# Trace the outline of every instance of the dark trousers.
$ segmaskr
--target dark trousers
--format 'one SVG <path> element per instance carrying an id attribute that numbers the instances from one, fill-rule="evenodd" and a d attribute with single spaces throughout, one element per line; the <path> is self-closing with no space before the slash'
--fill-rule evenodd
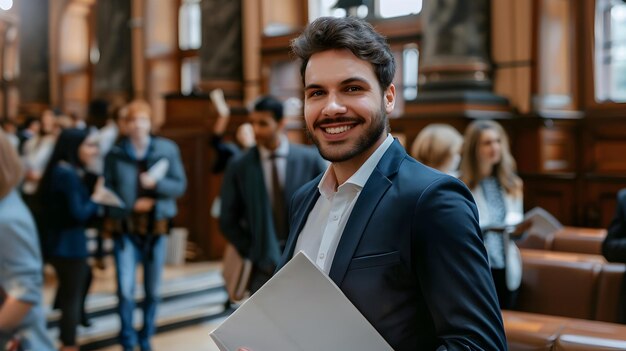
<path id="1" fill-rule="evenodd" d="M 515 305 L 517 298 L 519 290 L 511 291 L 507 288 L 506 282 L 506 278 L 505 269 L 496 269 L 492 268 L 491 270 L 496 290 L 500 308 L 503 309 L 513 309 Z"/>
<path id="2" fill-rule="evenodd" d="M 58 284 L 57 293 L 55 303 L 61 311 L 60 326 L 60 338 L 63 345 L 70 346 L 76 345 L 76 330 L 79 323 L 84 312 L 84 305 L 89 286 L 91 279 L 91 269 L 87 262 L 86 258 L 51 258 L 50 262 L 53 266 L 57 274 Z"/>

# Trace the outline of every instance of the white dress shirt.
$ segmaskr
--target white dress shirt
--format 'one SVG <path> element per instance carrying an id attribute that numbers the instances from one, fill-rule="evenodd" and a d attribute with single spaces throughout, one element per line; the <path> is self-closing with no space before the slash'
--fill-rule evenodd
<path id="1" fill-rule="evenodd" d="M 302 251 L 317 264 L 320 269 L 328 274 L 330 270 L 339 241 L 354 206 L 364 186 L 382 157 L 394 140 L 389 134 L 384 141 L 357 171 L 344 183 L 338 186 L 332 163 L 327 169 L 318 186 L 320 196 L 309 215 L 296 244 L 295 253 Z"/>
<path id="2" fill-rule="evenodd" d="M 284 190 L 287 162 L 287 157 L 289 150 L 289 143 L 287 138 L 285 135 L 281 135 L 279 139 L 279 145 L 273 152 L 260 145 L 258 147 L 264 178 L 266 188 L 270 201 L 273 203 L 272 167 L 272 163 L 273 161 L 271 157 L 274 153 L 279 157 L 275 159 L 277 168 L 279 182 Z"/>

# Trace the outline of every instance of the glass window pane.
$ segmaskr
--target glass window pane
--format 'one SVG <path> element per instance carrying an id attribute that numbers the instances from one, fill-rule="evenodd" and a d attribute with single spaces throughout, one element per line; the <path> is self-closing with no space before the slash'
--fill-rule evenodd
<path id="1" fill-rule="evenodd" d="M 421 12 L 422 6 L 422 0 L 377 0 L 377 13 L 378 17 L 387 18 L 396 17 L 414 14 Z"/>
<path id="2" fill-rule="evenodd" d="M 194 89 L 198 84 L 200 80 L 200 61 L 199 57 L 192 57 L 188 58 L 183 58 L 181 66 L 181 93 L 184 95 L 188 95 L 192 93 Z"/>
<path id="3" fill-rule="evenodd" d="M 197 49 L 201 47 L 201 8 L 199 0 L 184 0 L 179 10 L 179 47 L 182 50 Z"/>
<path id="4" fill-rule="evenodd" d="M 595 97 L 597 101 L 601 101 L 626 102 L 626 3 L 609 0 L 599 0 L 596 2 L 595 27 L 595 51 L 594 55 L 595 59 L 594 67 L 595 75 Z"/>
<path id="5" fill-rule="evenodd" d="M 335 9 L 332 7 L 336 4 L 338 0 L 309 0 L 309 21 L 311 22 L 317 18 L 327 16 L 342 17 L 346 17 L 346 10 L 341 8 Z"/>
<path id="6" fill-rule="evenodd" d="M 403 52 L 403 82 L 404 92 L 403 90 L 404 99 L 408 101 L 415 100 L 417 96 L 418 76 L 419 52 L 417 46 L 413 44 L 406 46 Z"/>

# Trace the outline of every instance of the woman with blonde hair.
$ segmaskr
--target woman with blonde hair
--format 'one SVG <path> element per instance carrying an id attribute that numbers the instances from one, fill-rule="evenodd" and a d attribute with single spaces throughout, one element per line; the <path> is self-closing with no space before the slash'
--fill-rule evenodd
<path id="1" fill-rule="evenodd" d="M 521 283 L 521 256 L 517 247 L 503 228 L 521 223 L 523 216 L 523 186 L 522 181 L 516 174 L 516 164 L 510 152 L 508 138 L 500 124 L 490 120 L 478 120 L 471 123 L 466 130 L 460 170 L 460 178 L 470 189 L 475 199 L 479 214 L 479 224 L 483 231 L 483 238 L 487 251 L 501 308 L 511 308 L 514 304 L 517 291 Z"/>
<path id="2" fill-rule="evenodd" d="M 21 349 L 26 350 L 49 351 L 55 349 L 46 332 L 44 313 L 42 307 L 42 287 L 43 283 L 42 262 L 36 229 L 33 218 L 21 198 L 16 188 L 21 180 L 23 172 L 21 161 L 15 149 L 4 133 L 0 130 L 0 239 L 3 243 L 0 247 L 0 302 L 0 349 L 4 350 L 8 342 L 14 342 L 16 337 L 20 342 Z"/>
<path id="3" fill-rule="evenodd" d="M 420 162 L 428 166 L 452 175 L 456 175 L 460 159 L 460 154 L 463 141 L 463 137 L 456 129 L 449 125 L 443 124 L 430 124 L 420 131 L 412 146 L 411 155 Z"/>

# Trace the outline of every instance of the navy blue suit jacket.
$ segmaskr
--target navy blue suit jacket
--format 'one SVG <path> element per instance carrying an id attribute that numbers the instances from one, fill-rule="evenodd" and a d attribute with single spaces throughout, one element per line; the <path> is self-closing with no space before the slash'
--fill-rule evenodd
<path id="1" fill-rule="evenodd" d="M 330 277 L 351 301 L 395 350 L 507 350 L 501 316 L 484 246 L 480 234 L 477 212 L 471 193 L 460 181 L 429 168 L 409 157 L 398 142 L 394 141 L 381 160 L 366 183 L 352 211 L 342 235 L 330 271 Z M 319 177 L 301 188 L 294 197 L 291 206 L 291 231 L 280 266 L 284 265 L 293 255 L 298 236 L 319 196 Z"/>
<path id="2" fill-rule="evenodd" d="M 241 255 L 252 260 L 256 264 L 271 271 L 277 264 L 282 253 L 276 238 L 273 220 L 271 203 L 266 189 L 259 151 L 257 147 L 253 147 L 230 161 L 227 167 L 222 181 L 221 198 L 220 228 L 225 236 L 237 249 Z M 287 157 L 286 174 L 284 189 L 285 203 L 289 202 L 294 193 L 303 185 L 324 171 L 327 166 L 316 149 L 311 147 L 290 143 Z"/>
<path id="3" fill-rule="evenodd" d="M 85 232 L 88 221 L 96 216 L 99 206 L 90 199 L 90 191 L 79 176 L 76 169 L 68 164 L 61 162 L 52 169 L 50 181 L 47 189 L 42 189 L 44 204 L 43 248 L 46 257 L 81 258 L 88 257 L 87 240 Z"/>

